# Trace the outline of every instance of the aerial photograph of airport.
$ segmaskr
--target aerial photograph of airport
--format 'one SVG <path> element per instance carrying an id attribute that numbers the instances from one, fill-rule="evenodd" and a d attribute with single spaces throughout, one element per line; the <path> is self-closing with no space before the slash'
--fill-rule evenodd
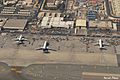
<path id="1" fill-rule="evenodd" d="M 120 0 L 0 0 L 0 80 L 120 80 Z"/>

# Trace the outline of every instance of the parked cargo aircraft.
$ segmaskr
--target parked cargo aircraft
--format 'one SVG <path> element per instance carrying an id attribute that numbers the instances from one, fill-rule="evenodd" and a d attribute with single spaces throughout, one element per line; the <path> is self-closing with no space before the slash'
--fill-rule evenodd
<path id="1" fill-rule="evenodd" d="M 49 43 L 46 41 L 45 41 L 42 47 L 35 49 L 38 50 L 43 50 L 44 53 L 49 53 L 48 49 L 49 50 L 55 51 L 57 50 L 51 49 L 47 46 L 49 46 Z"/>
<path id="2" fill-rule="evenodd" d="M 97 44 L 95 45 L 99 46 L 99 49 L 106 49 L 105 46 L 109 46 L 109 44 L 105 44 L 102 40 L 103 39 L 99 39 Z"/>
<path id="3" fill-rule="evenodd" d="M 16 41 L 17 44 L 24 44 L 23 41 L 27 41 L 27 39 L 25 39 L 23 35 L 20 35 L 20 36 L 12 40 Z"/>

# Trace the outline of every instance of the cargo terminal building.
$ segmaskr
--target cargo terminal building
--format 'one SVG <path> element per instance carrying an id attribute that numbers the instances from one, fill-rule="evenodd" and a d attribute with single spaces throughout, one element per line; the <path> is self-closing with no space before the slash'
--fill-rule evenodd
<path id="1" fill-rule="evenodd" d="M 5 25 L 1 26 L 2 29 L 0 30 L 7 31 L 24 31 L 25 28 L 27 24 L 27 20 L 25 19 L 5 19 L 7 20 L 2 23 Z"/>

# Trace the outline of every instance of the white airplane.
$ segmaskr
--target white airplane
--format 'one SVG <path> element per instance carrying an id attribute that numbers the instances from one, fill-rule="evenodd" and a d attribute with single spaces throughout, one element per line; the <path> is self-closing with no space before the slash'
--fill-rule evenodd
<path id="1" fill-rule="evenodd" d="M 109 44 L 105 44 L 102 40 L 103 39 L 99 39 L 97 44 L 95 44 L 99 46 L 99 49 L 105 49 L 104 45 L 105 46 L 109 46 Z"/>
<path id="2" fill-rule="evenodd" d="M 48 50 L 56 51 L 57 50 L 51 49 L 47 46 L 49 46 L 49 44 L 46 40 L 43 45 L 44 46 L 36 49 L 37 50 L 43 50 L 44 53 L 49 53 Z"/>
<path id="3" fill-rule="evenodd" d="M 24 38 L 23 35 L 20 35 L 20 36 L 12 40 L 16 41 L 17 44 L 23 44 L 23 41 L 27 41 L 28 40 Z"/>

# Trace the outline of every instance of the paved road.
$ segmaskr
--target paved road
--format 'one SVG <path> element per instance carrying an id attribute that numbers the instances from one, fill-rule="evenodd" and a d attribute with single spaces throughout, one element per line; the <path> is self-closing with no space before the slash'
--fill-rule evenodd
<path id="1" fill-rule="evenodd" d="M 92 77 L 95 78 L 95 76 L 97 76 L 97 73 L 98 74 L 103 75 L 98 77 L 102 78 L 106 75 L 118 77 L 118 80 L 120 79 L 120 67 L 103 66 L 93 66 L 87 65 L 71 64 L 36 64 L 30 65 L 26 67 L 15 66 L 15 67 L 11 69 L 12 68 L 4 63 L 0 63 L 0 80 L 57 80 L 55 79 L 60 80 L 82 80 L 84 78 L 89 76 L 90 75 L 92 75 Z M 93 75 L 91 74 L 96 74 L 96 75 Z M 19 74 L 18 72 L 19 70 Z"/>
<path id="2" fill-rule="evenodd" d="M 9 51 L 1 50 L 0 55 L 0 61 L 3 62 L 4 62 L 10 65 L 11 66 L 27 66 L 31 64 L 41 64 L 45 63 L 43 64 L 52 63 L 57 63 L 72 64 L 79 64 L 94 65 L 110 66 L 118 66 L 116 55 L 117 54 L 106 54 L 102 53 L 104 54 L 94 53 L 79 53 L 75 52 L 70 54 L 71 53 L 59 52 L 61 53 L 56 52 L 52 52 L 48 54 L 45 54 L 39 51 L 25 50 L 21 50 L 19 49 L 16 54 L 15 52 L 14 54 L 15 50 L 13 49 L 9 49 Z"/>
<path id="3" fill-rule="evenodd" d="M 109 67 L 95 66 L 79 65 L 62 64 L 61 64 L 45 64 L 41 65 L 31 65 L 22 70 L 22 74 L 24 78 L 31 80 L 49 80 L 47 79 L 52 80 L 82 80 L 83 76 L 84 76 L 82 72 L 88 72 L 99 73 L 103 73 L 116 74 L 120 74 L 120 68 L 116 67 Z M 105 76 L 101 76 L 102 79 Z M 120 80 L 120 75 L 118 76 L 119 78 Z M 96 80 L 98 80 L 97 78 Z"/>

